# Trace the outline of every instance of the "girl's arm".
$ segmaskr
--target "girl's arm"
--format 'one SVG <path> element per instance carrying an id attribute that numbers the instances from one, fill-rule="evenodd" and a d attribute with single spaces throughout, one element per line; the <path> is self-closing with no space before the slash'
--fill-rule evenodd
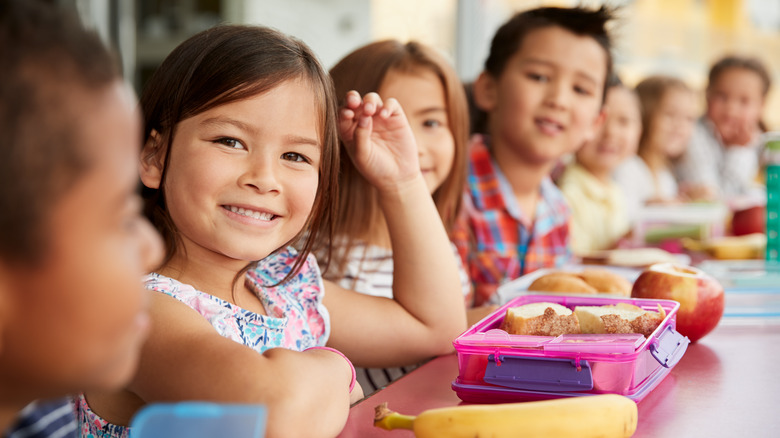
<path id="1" fill-rule="evenodd" d="M 327 281 L 324 303 L 331 313 L 332 333 L 328 344 L 346 353 L 357 365 L 369 367 L 409 364 L 436 355 L 453 351 L 452 340 L 466 328 L 465 309 L 456 261 L 446 232 L 420 170 L 416 145 L 411 129 L 399 104 L 393 98 L 384 102 L 374 93 L 367 94 L 362 101 L 355 91 L 347 95 L 347 106 L 340 114 L 340 132 L 354 163 L 364 176 L 378 191 L 381 206 L 391 238 L 394 265 L 393 284 L 393 300 L 368 296 L 345 290 Z"/>
<path id="2" fill-rule="evenodd" d="M 157 292 L 152 292 L 152 330 L 143 348 L 139 369 L 129 389 L 147 403 L 177 400 L 205 400 L 217 402 L 250 403 L 265 404 L 268 410 L 267 437 L 310 436 L 334 437 L 341 431 L 346 421 L 350 404 L 349 386 L 352 373 L 346 360 L 333 352 L 318 350 L 299 352 L 283 349 L 271 349 L 262 354 L 218 334 L 206 319 L 183 303 Z M 354 392 L 356 400 L 363 396 L 358 384 Z"/>

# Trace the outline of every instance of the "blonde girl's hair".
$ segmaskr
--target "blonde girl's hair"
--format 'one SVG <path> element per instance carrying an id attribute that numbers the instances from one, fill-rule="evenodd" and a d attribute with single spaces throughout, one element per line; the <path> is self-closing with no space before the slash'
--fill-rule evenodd
<path id="1" fill-rule="evenodd" d="M 164 190 L 175 129 L 179 122 L 215 107 L 264 93 L 289 80 L 302 79 L 310 84 L 318 104 L 319 119 L 318 125 L 322 147 L 322 158 L 319 171 L 319 182 L 312 210 L 303 229 L 288 244 L 297 244 L 301 249 L 292 268 L 278 284 L 292 277 L 304 264 L 316 241 L 331 239 L 334 209 L 329 207 L 337 202 L 338 142 L 336 127 L 336 102 L 331 80 L 311 50 L 302 42 L 272 29 L 258 26 L 221 25 L 199 33 L 179 45 L 163 62 L 150 79 L 142 94 L 140 101 L 144 119 L 144 139 L 149 141 L 154 132 L 158 133 L 164 159 L 160 189 L 143 188 L 143 194 L 146 204 L 146 214 L 164 237 L 167 253 L 163 266 L 180 249 L 180 237 L 167 209 Z M 235 278 L 240 277 L 251 264 Z"/>
<path id="2" fill-rule="evenodd" d="M 362 95 L 379 90 L 389 71 L 415 74 L 421 71 L 432 71 L 439 79 L 444 89 L 447 108 L 448 126 L 452 133 L 455 149 L 452 169 L 441 185 L 432 195 L 446 229 L 450 231 L 459 211 L 465 183 L 468 136 L 469 132 L 468 108 L 464 87 L 450 63 L 434 49 L 417 42 L 402 43 L 394 39 L 369 44 L 356 50 L 341 60 L 330 71 L 339 100 L 343 99 L 348 90 L 356 90 Z M 346 256 L 360 239 L 370 234 L 371 228 L 381 221 L 382 215 L 379 207 L 377 191 L 361 176 L 342 147 L 341 170 L 339 178 L 340 200 L 338 207 L 339 222 L 335 227 L 335 236 L 338 246 L 332 255 L 340 273 L 346 263 Z"/>
<path id="3" fill-rule="evenodd" d="M 675 77 L 664 75 L 655 75 L 646 78 L 636 85 L 635 90 L 639 99 L 640 107 L 641 111 L 642 131 L 639 144 L 639 152 L 645 150 L 652 128 L 652 120 L 658 111 L 660 103 L 669 90 L 679 90 L 693 93 L 692 89 L 682 80 Z"/>

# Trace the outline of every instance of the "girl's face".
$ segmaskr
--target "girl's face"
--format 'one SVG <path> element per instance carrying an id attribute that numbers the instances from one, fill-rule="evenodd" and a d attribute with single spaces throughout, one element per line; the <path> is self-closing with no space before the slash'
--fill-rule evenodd
<path id="1" fill-rule="evenodd" d="M 577 153 L 577 160 L 585 167 L 594 172 L 609 173 L 627 157 L 636 153 L 641 131 L 641 117 L 638 99 L 632 91 L 619 86 L 608 89 L 604 110 L 605 110 L 606 118 L 598 136 L 592 141 L 587 142 Z"/>
<path id="2" fill-rule="evenodd" d="M 491 133 L 495 147 L 504 149 L 503 144 L 523 161 L 530 164 L 548 165 L 564 155 L 573 152 L 594 136 L 599 123 L 603 89 L 607 70 L 607 53 L 593 38 L 576 35 L 557 26 L 550 26 L 532 31 L 527 34 L 520 48 L 508 61 L 500 77 L 488 80 L 483 94 L 479 87 L 475 87 L 475 97 L 481 108 L 489 113 Z"/>
<path id="3" fill-rule="evenodd" d="M 740 132 L 747 130 L 751 132 L 756 130 L 760 121 L 764 102 L 763 93 L 763 83 L 759 75 L 750 70 L 742 68 L 730 68 L 724 70 L 708 88 L 707 99 L 708 103 L 707 116 L 714 124 L 727 144 L 731 143 L 730 139 L 738 136 Z"/>
<path id="4" fill-rule="evenodd" d="M 450 129 L 444 88 L 438 76 L 428 69 L 420 69 L 412 73 L 389 70 L 379 90 L 380 97 L 397 99 L 402 106 L 412 128 L 418 147 L 421 170 L 431 194 L 440 186 L 450 173 L 453 164 L 455 148 L 453 136 Z"/>
<path id="5" fill-rule="evenodd" d="M 697 112 L 695 97 L 691 91 L 680 88 L 670 88 L 664 94 L 658 103 L 655 113 L 650 119 L 649 134 L 647 138 L 647 145 L 652 148 L 659 148 L 659 152 L 669 158 L 673 159 L 682 155 L 686 149 L 694 126 Z"/>
<path id="6" fill-rule="evenodd" d="M 138 177 L 137 161 L 141 128 L 133 92 L 119 82 L 107 89 L 85 99 L 83 90 L 74 92 L 74 97 L 83 99 L 77 105 L 83 115 L 83 126 L 78 127 L 78 140 L 90 157 L 92 167 L 76 181 L 52 208 L 49 218 L 50 230 L 46 260 L 41 265 L 20 270 L 13 311 L 8 313 L 15 334 L 3 338 L 3 362 L 1 376 L 13 371 L 19 384 L 39 394 L 59 395 L 64 391 L 96 389 L 113 389 L 126 383 L 134 373 L 147 324 L 145 291 L 142 286 L 142 277 L 161 261 L 163 251 L 161 239 L 141 214 L 142 202 L 136 193 Z"/>
<path id="7" fill-rule="evenodd" d="M 289 80 L 262 94 L 216 107 L 184 120 L 176 125 L 164 190 L 168 210 L 181 238 L 187 257 L 209 262 L 224 263 L 226 258 L 243 267 L 247 261 L 260 260 L 286 244 L 302 230 L 312 209 L 318 185 L 321 154 L 321 140 L 318 104 L 310 84 L 302 80 Z M 156 162 L 143 166 L 142 178 L 145 185 L 157 189 L 160 184 L 160 167 Z"/>

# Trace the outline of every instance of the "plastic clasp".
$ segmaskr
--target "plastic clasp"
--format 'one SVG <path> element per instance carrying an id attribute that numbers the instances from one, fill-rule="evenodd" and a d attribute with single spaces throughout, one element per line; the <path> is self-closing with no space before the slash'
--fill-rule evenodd
<path id="1" fill-rule="evenodd" d="M 690 342 L 688 338 L 682 335 L 669 325 L 667 325 L 654 341 L 650 344 L 649 349 L 654 358 L 663 366 L 667 368 L 673 368 L 684 354 Z"/>
<path id="2" fill-rule="evenodd" d="M 484 381 L 494 385 L 524 390 L 561 392 L 566 391 L 588 391 L 593 389 L 593 379 L 590 365 L 587 360 L 560 358 L 547 358 L 523 357 L 489 354 L 484 377 Z"/>

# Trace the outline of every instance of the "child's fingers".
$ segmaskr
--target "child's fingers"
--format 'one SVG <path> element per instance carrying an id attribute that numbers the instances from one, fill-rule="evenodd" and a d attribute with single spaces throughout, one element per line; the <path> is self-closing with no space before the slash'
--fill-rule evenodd
<path id="1" fill-rule="evenodd" d="M 402 109 L 400 103 L 394 98 L 388 98 L 385 102 L 378 115 L 385 120 L 393 115 L 402 114 Z"/>
<path id="2" fill-rule="evenodd" d="M 383 107 L 383 103 L 381 98 L 378 94 L 374 92 L 370 92 L 363 97 L 363 116 L 371 117 L 375 115 L 378 110 Z"/>
<path id="3" fill-rule="evenodd" d="M 352 91 L 348 91 L 345 100 L 345 106 L 353 110 L 359 107 L 363 103 L 358 92 L 354 90 L 350 90 Z"/>
<path id="4" fill-rule="evenodd" d="M 352 140 L 353 135 L 356 124 L 355 115 L 354 111 L 344 108 L 339 113 L 338 126 L 338 130 L 339 134 L 343 141 L 348 142 Z"/>

